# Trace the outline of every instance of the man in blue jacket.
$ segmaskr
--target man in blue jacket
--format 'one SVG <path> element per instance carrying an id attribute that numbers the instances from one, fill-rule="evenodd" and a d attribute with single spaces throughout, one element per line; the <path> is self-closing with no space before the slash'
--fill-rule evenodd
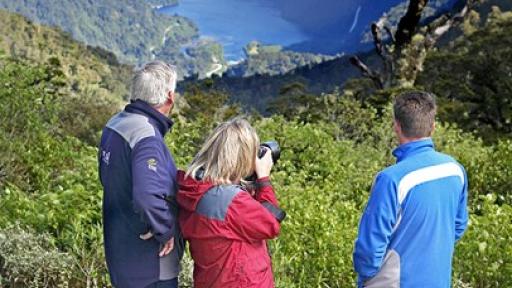
<path id="1" fill-rule="evenodd" d="M 353 256 L 354 266 L 358 276 L 358 287 L 389 287 L 451 287 L 451 266 L 455 243 L 463 235 L 468 221 L 467 202 L 468 180 L 464 168 L 451 157 L 436 151 L 430 137 L 435 127 L 436 106 L 434 96 L 424 92 L 409 92 L 397 96 L 394 103 L 394 129 L 401 145 L 392 152 L 397 159 L 397 163 L 381 171 L 376 177 L 367 206 L 361 219 Z"/>
<path id="2" fill-rule="evenodd" d="M 131 104 L 127 105 L 124 110 L 111 118 L 104 128 L 99 149 L 99 176 L 104 189 L 103 210 L 104 237 L 106 260 L 112 283 L 117 288 L 141 288 L 145 287 L 160 288 L 177 287 L 177 279 L 183 248 L 177 222 L 176 206 L 172 204 L 177 191 L 176 176 L 177 171 L 172 157 L 164 142 L 164 136 L 170 129 L 173 123 L 168 117 L 174 103 L 174 91 L 176 86 L 177 74 L 174 67 L 162 62 L 156 61 L 147 64 L 135 73 L 131 85 Z"/>

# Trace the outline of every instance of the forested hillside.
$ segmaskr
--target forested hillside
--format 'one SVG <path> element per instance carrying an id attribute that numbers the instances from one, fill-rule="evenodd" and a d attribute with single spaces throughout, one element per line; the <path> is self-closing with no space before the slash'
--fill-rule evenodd
<path id="1" fill-rule="evenodd" d="M 115 55 L 103 49 L 84 45 L 72 39 L 69 34 L 65 33 L 58 29 L 35 24 L 28 21 L 23 17 L 0 10 L 0 49 L 4 51 L 5 57 L 22 60 L 29 64 L 35 65 L 39 64 L 52 69 L 52 75 L 57 79 L 66 79 L 59 88 L 58 100 L 68 107 L 68 114 L 62 115 L 64 122 L 68 122 L 68 132 L 76 136 L 82 135 L 91 143 L 96 143 L 92 134 L 96 133 L 106 119 L 107 115 L 118 109 L 127 98 L 132 67 L 118 62 Z M 91 114 L 99 116 L 90 118 Z"/>
<path id="2" fill-rule="evenodd" d="M 300 53 L 285 49 L 278 45 L 264 45 L 256 41 L 254 41 L 246 45 L 245 49 L 246 59 L 237 65 L 231 66 L 226 73 L 228 75 L 233 75 L 239 77 L 246 77 L 258 74 L 259 75 L 268 75 L 272 76 L 284 74 L 299 67 L 310 66 L 317 64 L 336 58 L 336 56 L 332 56 L 309 53 Z"/>
<path id="3" fill-rule="evenodd" d="M 466 27 L 465 36 L 454 41 L 449 49 L 440 49 L 429 55 L 427 59 L 424 71 L 418 79 L 418 85 L 436 93 L 442 102 L 440 116 L 443 120 L 456 123 L 465 129 L 471 131 L 475 131 L 487 138 L 493 139 L 505 135 L 512 138 L 512 16 L 512 12 L 503 13 L 499 9 L 495 8 L 494 12 L 490 15 L 490 19 L 484 29 L 477 29 L 473 27 Z"/>
<path id="4" fill-rule="evenodd" d="M 370 79 L 353 79 L 327 93 L 314 93 L 290 76 L 277 78 L 281 94 L 270 104 L 272 115 L 265 117 L 254 111 L 248 117 L 262 139 L 276 139 L 282 147 L 282 157 L 273 170 L 272 178 L 281 206 L 288 214 L 277 239 L 270 242 L 276 287 L 355 287 L 355 276 L 352 266 L 352 251 L 358 225 L 375 173 L 394 162 L 390 152 L 397 144 L 391 129 L 391 100 L 400 91 L 425 87 L 438 93 L 440 118 L 434 137 L 437 149 L 452 155 L 466 167 L 470 183 L 469 194 L 470 223 L 466 233 L 456 246 L 453 268 L 453 288 L 512 287 L 512 142 L 510 138 L 511 61 L 509 52 L 512 16 L 495 10 L 484 27 L 468 26 L 465 34 L 453 43 L 450 50 L 442 48 L 429 50 L 423 72 L 419 74 L 415 87 L 390 87 L 378 90 Z M 0 185 L 0 287 L 110 287 L 103 252 L 101 213 L 102 189 L 97 176 L 96 146 L 99 131 L 108 118 L 121 108 L 114 98 L 126 96 L 129 67 L 120 65 L 112 54 L 77 43 L 59 31 L 30 23 L 19 17 L 4 13 L 0 17 Z M 214 80 L 186 84 L 184 96 L 188 104 L 172 116 L 176 123 L 166 142 L 180 168 L 185 168 L 199 148 L 208 132 L 219 122 L 241 112 L 223 91 L 218 91 Z M 329 75 L 346 75 L 335 62 L 351 65 L 347 60 L 338 59 L 316 68 L 318 79 L 328 80 Z M 181 281 L 183 287 L 190 287 L 191 267 L 187 257 Z M 259 76 L 250 78 L 263 89 L 272 78 Z M 341 74 L 326 74 L 331 69 Z"/>
<path id="5" fill-rule="evenodd" d="M 132 0 L 100 1 L 70 0 L 47 1 L 43 0 L 24 0 L 20 1 L 0 0 L 0 8 L 23 15 L 35 22 L 59 27 L 63 30 L 70 33 L 73 38 L 92 46 L 98 46 L 112 52 L 123 62 L 134 64 L 141 63 L 154 58 L 164 59 L 183 68 L 181 77 L 196 73 L 202 75 L 211 68 L 213 64 L 224 64 L 224 60 L 221 46 L 216 42 L 205 40 L 197 42 L 198 32 L 194 24 L 188 19 L 177 16 L 168 16 L 157 13 L 153 8 L 154 3 L 144 1 Z M 188 57 L 181 51 L 186 47 L 194 57 Z M 169 0 L 163 3 L 169 4 Z"/>

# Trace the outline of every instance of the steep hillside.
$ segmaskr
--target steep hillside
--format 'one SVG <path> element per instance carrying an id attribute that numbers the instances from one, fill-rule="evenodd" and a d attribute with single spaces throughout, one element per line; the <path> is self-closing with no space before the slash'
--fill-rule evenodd
<path id="1" fill-rule="evenodd" d="M 90 95 L 98 99 L 107 99 L 119 102 L 128 95 L 128 83 L 132 67 L 118 63 L 115 55 L 102 49 L 84 45 L 72 39 L 70 35 L 56 28 L 39 25 L 35 24 L 21 16 L 0 10 L 0 49 L 10 56 L 16 58 L 27 59 L 34 63 L 44 64 L 50 62 L 60 67 L 70 85 L 69 93 L 82 97 Z"/>
<path id="2" fill-rule="evenodd" d="M 214 77 L 211 87 L 214 89 L 226 92 L 230 97 L 233 102 L 237 102 L 246 107 L 256 109 L 263 114 L 267 112 L 267 104 L 278 96 L 282 87 L 295 82 L 303 83 L 306 88 L 307 92 L 318 94 L 325 92 L 329 92 L 342 85 L 349 79 L 361 76 L 359 70 L 350 64 L 348 55 L 326 61 L 316 65 L 308 65 L 297 68 L 283 75 L 262 75 L 258 74 L 248 77 L 232 77 L 226 74 L 222 77 Z M 378 56 L 372 52 L 367 53 L 361 53 L 360 57 L 367 63 L 374 66 L 380 65 Z M 180 91 L 189 84 L 197 81 L 197 78 L 190 78 L 178 84 Z M 204 82 L 210 82 L 210 80 L 204 80 Z"/>
<path id="3" fill-rule="evenodd" d="M 150 2 L 134 0 L 99 1 L 75 0 L 58 0 L 54 1 L 36 0 L 24 0 L 20 1 L 0 0 L 0 9 L 4 9 L 21 14 L 38 23 L 59 27 L 63 30 L 69 32 L 73 38 L 93 46 L 98 46 L 113 52 L 122 62 L 133 63 L 140 63 L 155 58 L 161 58 L 185 68 L 182 74 L 187 75 L 202 72 L 203 66 L 209 67 L 218 62 L 223 63 L 222 53 L 219 53 L 219 49 L 211 49 L 212 46 L 221 47 L 217 43 L 210 41 L 194 43 L 194 48 L 202 48 L 202 54 L 198 57 L 188 57 L 183 53 L 182 48 L 191 46 L 198 35 L 197 29 L 192 22 L 182 17 L 176 16 L 171 17 L 157 13 L 152 6 L 156 3 L 169 3 L 169 1 Z M 217 61 L 211 60 L 215 57 Z"/>
<path id="4" fill-rule="evenodd" d="M 46 67 L 34 69 L 47 70 L 48 77 L 54 78 L 55 88 L 58 92 L 53 97 L 51 101 L 56 101 L 59 106 L 66 107 L 58 113 L 59 122 L 65 132 L 77 137 L 84 141 L 95 145 L 97 140 L 97 132 L 108 118 L 123 105 L 128 96 L 129 90 L 129 83 L 133 66 L 118 63 L 115 55 L 100 48 L 87 46 L 72 39 L 70 35 L 55 28 L 35 24 L 21 16 L 0 10 L 0 51 L 5 59 L 13 59 L 28 66 Z"/>

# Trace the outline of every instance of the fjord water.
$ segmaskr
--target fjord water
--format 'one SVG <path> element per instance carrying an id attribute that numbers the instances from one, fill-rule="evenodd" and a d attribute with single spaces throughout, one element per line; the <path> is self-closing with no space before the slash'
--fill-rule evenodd
<path id="1" fill-rule="evenodd" d="M 369 31 L 370 22 L 378 20 L 386 11 L 406 0 L 324 0 L 320 1 L 316 0 L 179 0 L 179 5 L 160 8 L 160 12 L 172 15 L 176 14 L 189 18 L 198 26 L 200 34 L 204 37 L 211 37 L 223 44 L 226 60 L 238 60 L 245 57 L 243 49 L 250 41 L 256 40 L 264 44 L 277 44 L 292 50 L 325 54 L 352 53 L 372 48 L 371 43 L 362 43 L 362 37 L 364 33 Z M 435 0 L 435 6 L 444 6 L 462 0 Z"/>
<path id="2" fill-rule="evenodd" d="M 161 8 L 159 12 L 173 15 L 175 14 L 189 18 L 198 26 L 200 34 L 205 37 L 211 37 L 223 44 L 224 48 L 225 56 L 227 60 L 238 60 L 244 57 L 243 48 L 251 41 L 256 40 L 265 44 L 278 44 L 283 46 L 287 46 L 308 40 L 307 35 L 296 25 L 282 18 L 278 9 L 273 5 L 273 1 L 263 0 L 180 0 L 179 5 Z"/>

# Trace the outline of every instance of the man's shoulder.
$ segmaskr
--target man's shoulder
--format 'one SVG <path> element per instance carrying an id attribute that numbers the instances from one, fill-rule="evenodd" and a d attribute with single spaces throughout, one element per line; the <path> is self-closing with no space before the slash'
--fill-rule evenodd
<path id="1" fill-rule="evenodd" d="M 149 137 L 154 137 L 158 135 L 155 130 L 154 126 L 150 123 L 148 118 L 146 116 L 134 113 L 130 113 L 125 111 L 122 111 L 110 119 L 105 127 L 114 131 L 122 137 L 129 145 L 133 149 L 140 141 Z"/>
<path id="2" fill-rule="evenodd" d="M 435 151 L 429 155 L 423 155 L 422 159 L 416 158 L 410 158 L 390 166 L 379 172 L 378 177 L 384 180 L 393 182 L 397 187 L 402 185 L 403 183 L 407 183 L 411 181 L 422 181 L 436 176 L 437 175 L 456 175 L 464 178 L 466 172 L 462 164 L 461 164 L 452 156 L 439 152 Z"/>
<path id="3" fill-rule="evenodd" d="M 435 152 L 437 155 L 438 159 L 439 159 L 444 162 L 451 162 L 455 163 L 460 166 L 462 167 L 462 164 L 457 161 L 454 157 L 448 154 L 442 152 L 436 151 Z"/>
<path id="4" fill-rule="evenodd" d="M 377 176 L 380 179 L 392 182 L 399 182 L 402 177 L 406 174 L 408 169 L 402 165 L 400 164 L 402 163 L 396 163 L 385 168 L 378 173 Z"/>

